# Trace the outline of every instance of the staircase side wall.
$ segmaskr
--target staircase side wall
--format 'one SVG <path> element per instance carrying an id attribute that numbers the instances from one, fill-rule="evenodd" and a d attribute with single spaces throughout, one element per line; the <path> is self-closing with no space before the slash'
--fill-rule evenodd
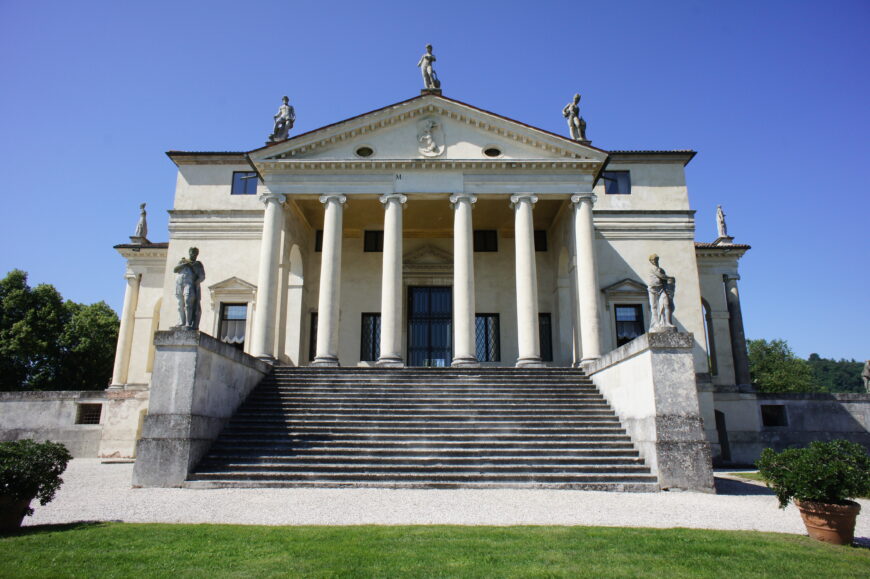
<path id="1" fill-rule="evenodd" d="M 694 343 L 692 335 L 687 333 L 663 333 L 659 334 L 645 334 L 606 355 L 586 368 L 591 378 L 615 411 L 653 473 L 657 475 L 661 489 L 677 488 L 708 492 L 713 491 L 713 478 L 710 447 L 704 433 L 697 392 L 692 350 Z"/>
<path id="2" fill-rule="evenodd" d="M 205 454 L 228 420 L 253 389 L 271 370 L 270 365 L 214 338 L 196 331 L 184 330 L 157 332 L 155 339 L 156 350 L 150 395 L 149 410 L 143 425 L 143 434 L 137 449 L 138 457 L 133 472 L 133 485 L 147 487 L 179 487 Z"/>

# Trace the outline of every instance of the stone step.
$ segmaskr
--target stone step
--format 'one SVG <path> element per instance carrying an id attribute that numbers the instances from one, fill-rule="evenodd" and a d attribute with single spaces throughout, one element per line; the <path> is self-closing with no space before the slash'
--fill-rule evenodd
<path id="1" fill-rule="evenodd" d="M 217 479 L 201 480 L 193 479 L 185 482 L 183 488 L 205 490 L 214 489 L 251 488 L 376 488 L 401 489 L 521 489 L 572 490 L 614 492 L 656 492 L 660 490 L 656 480 L 653 476 L 651 480 L 644 480 L 640 482 L 602 481 L 544 482 L 538 481 L 528 482 L 506 481 L 481 481 L 465 480 L 458 482 L 451 482 L 427 480 L 405 481 L 320 480 L 315 478 L 304 480 L 277 480 L 271 479 L 249 480 L 233 480 Z M 610 479 L 613 477 L 598 477 Z"/>
<path id="2" fill-rule="evenodd" d="M 538 433 L 520 434 L 513 432 L 476 433 L 393 433 L 381 431 L 364 431 L 360 433 L 347 432 L 335 433 L 314 433 L 284 432 L 277 435 L 263 432 L 235 431 L 229 432 L 217 442 L 243 441 L 282 442 L 294 441 L 303 442 L 309 441 L 350 442 L 363 441 L 373 445 L 385 442 L 412 442 L 416 444 L 431 442 L 446 444 L 453 442 L 494 443 L 522 444 L 542 441 L 551 443 L 564 442 L 574 443 L 591 442 L 601 443 L 606 442 L 630 442 L 630 438 L 625 434 L 578 432 L 567 434 Z"/>
<path id="3" fill-rule="evenodd" d="M 323 473 L 330 476 L 335 474 L 348 475 L 352 474 L 373 475 L 381 474 L 398 478 L 421 475 L 436 475 L 440 477 L 454 475 L 518 475 L 522 476 L 549 475 L 589 475 L 612 474 L 619 476 L 648 475 L 650 470 L 645 465 L 629 464 L 606 465 L 556 464 L 542 462 L 506 464 L 494 463 L 455 464 L 435 463 L 386 463 L 380 461 L 367 463 L 357 462 L 289 463 L 253 464 L 245 463 L 231 463 L 223 465 L 206 464 L 197 470 L 197 478 L 221 475 L 241 476 L 247 474 L 261 476 L 278 476 L 299 474 Z"/>
<path id="4" fill-rule="evenodd" d="M 501 416 L 480 416 L 471 414 L 450 416 L 420 415 L 416 417 L 411 416 L 386 414 L 356 415 L 306 414 L 294 413 L 289 415 L 266 417 L 257 414 L 247 415 L 236 415 L 232 423 L 245 427 L 249 425 L 253 427 L 267 426 L 273 428 L 284 426 L 289 428 L 309 426 L 371 426 L 377 428 L 387 426 L 394 428 L 408 427 L 415 428 L 422 426 L 429 428 L 464 426 L 470 428 L 484 427 L 488 425 L 496 425 L 501 428 L 512 427 L 533 427 L 537 425 L 548 426 L 558 424 L 568 427 L 582 428 L 590 426 L 620 425 L 619 419 L 614 416 L 556 416 L 546 417 L 538 416 L 524 417 L 515 415 Z"/>
<path id="5" fill-rule="evenodd" d="M 231 473 L 227 472 L 197 472 L 193 480 L 232 480 L 243 481 L 293 480 L 315 479 L 319 481 L 376 482 L 424 481 L 432 483 L 443 482 L 461 483 L 466 482 L 546 482 L 568 483 L 589 482 L 611 483 L 616 482 L 638 482 L 655 483 L 657 478 L 651 475 L 639 474 L 597 473 L 593 474 L 575 473 L 532 473 L 526 472 L 504 473 L 433 473 L 411 472 L 329 472 L 307 471 L 279 474 L 250 471 L 236 471 Z"/>
<path id="6" fill-rule="evenodd" d="M 463 457 L 430 455 L 412 455 L 390 456 L 363 454 L 340 456 L 330 454 L 289 455 L 269 456 L 209 455 L 200 466 L 201 471 L 232 468 L 270 469 L 288 466 L 315 465 L 319 468 L 328 465 L 345 465 L 401 468 L 422 466 L 429 467 L 447 466 L 476 467 L 484 468 L 488 465 L 503 467 L 512 467 L 521 466 L 533 470 L 539 467 L 550 467 L 559 466 L 567 468 L 578 469 L 620 466 L 637 467 L 648 470 L 641 458 L 620 456 L 612 457 L 581 457 L 561 455 L 535 456 L 527 456 L 514 454 L 501 456 L 467 456 Z"/>
<path id="7" fill-rule="evenodd" d="M 560 448 L 541 450 L 518 448 L 477 448 L 461 449 L 437 447 L 386 448 L 382 449 L 337 446 L 333 447 L 320 445 L 306 448 L 279 448 L 249 447 L 213 449 L 206 459 L 233 461 L 239 460 L 276 461 L 306 458 L 321 459 L 329 457 L 343 457 L 373 459 L 398 460 L 403 458 L 416 459 L 441 459 L 445 460 L 466 459 L 497 460 L 528 459 L 538 457 L 557 460 L 568 459 L 580 461 L 589 460 L 640 460 L 637 451 L 632 449 L 595 449 L 577 450 Z M 243 452 L 247 448 L 252 452 Z"/>
<path id="8" fill-rule="evenodd" d="M 373 453 L 394 453 L 423 451 L 443 454 L 454 453 L 474 453 L 491 455 L 502 452 L 514 453 L 519 452 L 528 455 L 536 453 L 566 453 L 607 452 L 630 453 L 637 456 L 637 451 L 626 435 L 619 440 L 602 440 L 600 436 L 591 440 L 578 440 L 556 441 L 543 439 L 533 440 L 438 440 L 393 440 L 381 438 L 375 439 L 361 438 L 353 439 L 348 437 L 325 440 L 316 440 L 282 437 L 278 440 L 252 439 L 225 437 L 216 442 L 211 450 L 225 452 L 240 452 L 246 450 L 265 452 L 294 452 L 327 450 L 341 454 L 346 452 Z"/>
<path id="9" fill-rule="evenodd" d="M 350 417 L 357 420 L 411 420 L 415 421 L 430 420 L 445 420 L 468 421 L 481 419 L 490 420 L 557 420 L 574 419 L 598 421 L 618 420 L 614 413 L 608 410 L 544 410 L 532 411 L 521 409 L 497 412 L 482 410 L 452 409 L 428 410 L 360 409 L 327 409 L 315 407 L 289 410 L 261 409 L 244 408 L 235 415 L 234 420 L 243 421 L 256 420 L 267 421 L 293 419 L 318 420 L 341 420 Z"/>

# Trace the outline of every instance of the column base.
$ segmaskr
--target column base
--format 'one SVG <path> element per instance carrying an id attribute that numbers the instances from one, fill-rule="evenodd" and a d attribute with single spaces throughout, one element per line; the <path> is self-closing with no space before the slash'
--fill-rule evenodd
<path id="1" fill-rule="evenodd" d="M 467 357 L 465 358 L 454 358 L 451 364 L 451 367 L 480 367 L 480 362 L 475 358 Z"/>
<path id="2" fill-rule="evenodd" d="M 337 358 L 333 357 L 316 357 L 308 366 L 315 367 L 339 367 L 339 362 Z"/>
<path id="3" fill-rule="evenodd" d="M 277 361 L 275 357 L 270 355 L 260 355 L 255 357 L 262 361 L 272 365 L 276 365 Z"/>
<path id="4" fill-rule="evenodd" d="M 404 368 L 405 366 L 403 360 L 399 357 L 391 358 L 382 358 L 377 361 L 375 365 L 382 368 Z"/>
<path id="5" fill-rule="evenodd" d="M 542 368 L 546 366 L 540 358 L 521 358 L 516 361 L 515 367 L 530 368 Z"/>

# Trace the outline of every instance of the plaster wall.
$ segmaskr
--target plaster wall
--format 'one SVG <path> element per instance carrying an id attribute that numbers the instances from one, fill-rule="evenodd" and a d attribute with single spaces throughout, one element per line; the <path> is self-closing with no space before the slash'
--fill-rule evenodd
<path id="1" fill-rule="evenodd" d="M 24 391 L 22 392 L 0 392 L 0 441 L 27 439 L 42 441 L 50 440 L 64 444 L 75 458 L 98 457 L 101 434 L 106 415 L 106 398 L 103 391 Z M 78 405 L 83 403 L 94 403 L 103 405 L 101 424 L 91 425 L 75 424 L 77 415 Z"/>
<path id="2" fill-rule="evenodd" d="M 689 203 L 685 177 L 685 167 L 680 163 L 621 163 L 611 162 L 607 167 L 606 171 L 630 171 L 631 191 L 630 195 L 606 195 L 604 181 L 600 180 L 593 191 L 598 197 L 595 206 L 595 210 L 619 210 L 634 211 L 657 210 L 689 210 Z"/>
<path id="3" fill-rule="evenodd" d="M 102 432 L 99 447 L 99 456 L 109 458 L 132 458 L 136 456 L 136 446 L 141 434 L 144 419 L 148 409 L 149 390 L 107 390 L 105 394 L 107 399 L 103 412 Z"/>

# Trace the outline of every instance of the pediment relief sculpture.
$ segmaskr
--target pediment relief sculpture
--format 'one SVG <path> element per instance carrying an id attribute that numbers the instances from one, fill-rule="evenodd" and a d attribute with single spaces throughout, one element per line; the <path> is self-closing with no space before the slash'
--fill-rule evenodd
<path id="1" fill-rule="evenodd" d="M 418 149 L 421 154 L 427 157 L 436 157 L 442 155 L 446 148 L 443 126 L 440 120 L 431 117 L 417 122 L 417 135 Z"/>

